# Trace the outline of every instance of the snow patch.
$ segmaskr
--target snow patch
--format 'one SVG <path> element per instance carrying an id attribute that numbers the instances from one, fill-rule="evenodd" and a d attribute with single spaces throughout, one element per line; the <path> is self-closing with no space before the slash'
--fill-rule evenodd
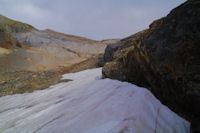
<path id="1" fill-rule="evenodd" d="M 72 79 L 72 81 L 55 85 L 45 90 L 36 91 L 32 93 L 20 94 L 2 97 L 0 99 L 0 133 L 16 133 L 20 132 L 29 133 L 80 133 L 189 133 L 190 123 L 178 116 L 165 106 L 151 94 L 151 92 L 144 88 L 142 88 L 126 82 L 121 82 L 116 80 L 106 79 L 101 79 L 101 68 L 86 70 L 81 72 L 68 74 L 63 75 L 63 79 Z"/>

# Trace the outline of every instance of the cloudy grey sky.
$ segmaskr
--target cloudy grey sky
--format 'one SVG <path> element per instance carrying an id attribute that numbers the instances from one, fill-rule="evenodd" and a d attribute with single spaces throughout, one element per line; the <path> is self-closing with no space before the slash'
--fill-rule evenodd
<path id="1" fill-rule="evenodd" d="M 154 20 L 167 15 L 169 11 L 185 1 L 187 0 L 0 0 L 0 14 L 1 14 L 10 18 L 16 20 L 30 24 L 39 29 L 51 29 L 68 34 L 71 34 L 85 37 L 97 40 L 112 38 L 123 38 L 142 30 L 149 27 L 147 26 Z"/>

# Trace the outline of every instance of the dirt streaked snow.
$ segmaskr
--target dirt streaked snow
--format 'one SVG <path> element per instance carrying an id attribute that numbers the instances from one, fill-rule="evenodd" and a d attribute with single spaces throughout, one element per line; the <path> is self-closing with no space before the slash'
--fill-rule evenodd
<path id="1" fill-rule="evenodd" d="M 45 90 L 37 91 L 32 93 L 12 95 L 13 96 L 7 96 L 0 98 L 0 132 L 3 133 L 189 133 L 190 123 L 180 117 L 163 105 L 145 88 L 138 87 L 132 84 L 109 79 L 101 79 L 101 68 L 93 69 L 71 74 L 64 75 L 63 78 L 68 79 L 72 79 L 73 81 L 65 83 L 60 83 Z"/>

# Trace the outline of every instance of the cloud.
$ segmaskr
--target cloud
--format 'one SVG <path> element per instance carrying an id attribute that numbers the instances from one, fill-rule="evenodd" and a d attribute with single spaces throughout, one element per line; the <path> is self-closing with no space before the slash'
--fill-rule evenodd
<path id="1" fill-rule="evenodd" d="M 144 29 L 154 20 L 164 16 L 168 14 L 170 10 L 177 6 L 186 0 L 151 0 L 147 1 L 143 0 L 41 0 L 0 0 L 0 13 L 10 18 L 24 22 L 32 25 L 37 28 L 42 29 L 51 29 L 68 34 L 72 34 L 86 37 L 98 40 L 109 38 L 122 38 Z"/>

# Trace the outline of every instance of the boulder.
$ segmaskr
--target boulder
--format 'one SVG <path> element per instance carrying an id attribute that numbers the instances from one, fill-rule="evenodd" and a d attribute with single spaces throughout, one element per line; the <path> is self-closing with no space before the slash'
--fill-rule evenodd
<path id="1" fill-rule="evenodd" d="M 191 132 L 200 132 L 200 67 L 200 1 L 196 0 L 189 0 L 171 11 L 167 16 L 153 22 L 148 29 L 144 31 L 135 37 L 135 35 L 129 37 L 122 40 L 116 45 L 121 47 L 119 48 L 112 48 L 109 57 L 106 50 L 105 57 L 108 57 L 108 60 L 112 62 L 107 62 L 103 68 L 102 72 L 104 78 L 111 78 L 130 82 L 137 85 L 146 87 L 153 92 L 156 97 L 160 99 L 162 103 L 167 105 L 171 109 L 191 122 L 192 126 Z M 107 47 L 106 49 L 111 49 Z"/>

